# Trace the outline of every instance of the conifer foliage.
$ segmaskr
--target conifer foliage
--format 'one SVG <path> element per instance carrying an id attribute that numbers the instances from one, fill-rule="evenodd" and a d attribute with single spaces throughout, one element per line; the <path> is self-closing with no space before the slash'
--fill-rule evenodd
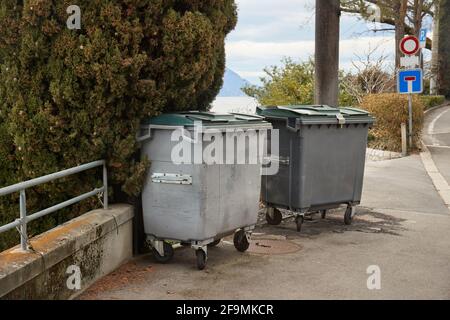
<path id="1" fill-rule="evenodd" d="M 225 63 L 224 38 L 236 25 L 236 7 L 233 0 L 1 0 L 0 5 L 0 187 L 99 159 L 107 159 L 110 183 L 119 187 L 129 195 L 138 195 L 147 165 L 148 160 L 134 161 L 137 148 L 136 136 L 141 120 L 161 112 L 206 109 L 221 88 Z M 92 172 L 30 190 L 27 195 L 29 212 L 93 189 L 100 177 Z M 10 222 L 18 217 L 17 196 L 0 198 L 0 223 Z M 67 7 L 77 5 L 81 10 L 81 30 L 70 30 L 67 26 Z M 99 204 L 94 198 L 76 207 L 79 212 Z M 40 229 L 59 221 L 44 221 L 35 228 Z M 57 214 L 50 218 L 58 220 Z"/>

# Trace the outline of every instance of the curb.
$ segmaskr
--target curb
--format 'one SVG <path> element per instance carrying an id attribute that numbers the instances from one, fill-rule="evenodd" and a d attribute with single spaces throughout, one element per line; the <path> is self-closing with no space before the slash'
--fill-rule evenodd
<path id="1" fill-rule="evenodd" d="M 425 144 L 423 140 L 421 142 L 422 144 L 423 152 L 420 153 L 421 159 L 426 171 L 433 183 L 436 189 L 446 205 L 450 212 L 450 187 L 449 185 L 438 169 L 426 144 Z M 432 111 L 445 107 L 450 106 L 450 102 L 446 101 L 445 103 L 439 106 L 434 107 L 425 111 L 425 114 Z"/>
<path id="2" fill-rule="evenodd" d="M 423 152 L 420 153 L 421 159 L 424 166 L 435 187 L 448 209 L 450 214 L 450 186 L 440 172 L 435 164 L 431 154 L 428 149 L 426 145 L 422 142 L 423 148 Z"/>
<path id="3" fill-rule="evenodd" d="M 449 101 L 445 101 L 447 102 L 444 102 L 444 104 L 437 106 L 431 108 L 424 111 L 424 114 L 426 114 L 433 111 L 443 107 L 450 106 L 450 102 Z"/>

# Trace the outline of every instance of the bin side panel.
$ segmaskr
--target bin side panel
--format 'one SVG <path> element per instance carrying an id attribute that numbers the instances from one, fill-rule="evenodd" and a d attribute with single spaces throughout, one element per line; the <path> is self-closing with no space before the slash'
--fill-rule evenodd
<path id="1" fill-rule="evenodd" d="M 364 177 L 366 160 L 366 152 L 368 133 L 368 126 L 359 125 L 359 133 L 354 138 L 356 139 L 355 144 L 361 146 L 354 149 L 354 156 L 356 160 L 357 158 L 356 165 L 357 165 L 356 170 L 354 186 L 354 193 L 353 200 L 354 204 L 360 204 L 361 200 L 364 181 Z"/>
<path id="2" fill-rule="evenodd" d="M 221 196 L 220 203 L 220 220 L 218 234 L 228 233 L 244 227 L 256 225 L 258 216 L 260 190 L 261 188 L 260 165 L 238 164 L 233 165 L 224 165 L 220 166 L 220 192 Z"/>
<path id="3" fill-rule="evenodd" d="M 344 125 L 343 127 L 336 125 L 303 125 L 298 133 L 287 130 L 285 121 L 271 120 L 274 128 L 280 130 L 280 156 L 289 158 L 289 166 L 280 165 L 280 169 L 277 175 L 262 177 L 262 191 L 261 196 L 264 202 L 277 207 L 282 207 L 301 212 L 323 209 L 335 208 L 344 203 L 350 203 L 360 204 L 363 182 L 368 129 L 368 125 L 358 124 Z"/>
<path id="4" fill-rule="evenodd" d="M 261 165 L 257 159 L 261 151 L 259 148 L 261 138 L 256 131 L 251 130 L 244 133 L 243 131 L 224 134 L 225 142 L 223 146 L 226 160 L 224 164 L 220 166 L 220 180 L 218 184 L 220 196 L 220 216 L 217 233 L 223 235 L 244 227 L 252 226 L 257 223 L 261 186 Z M 229 150 L 230 147 L 234 148 Z"/>
<path id="5" fill-rule="evenodd" d="M 153 130 L 151 139 L 143 145 L 143 152 L 152 160 L 142 195 L 143 201 L 145 233 L 163 239 L 169 239 L 185 241 L 200 240 L 206 240 L 230 233 L 239 228 L 255 225 L 257 221 L 259 198 L 261 185 L 260 164 L 187 164 L 177 165 L 173 163 L 171 158 L 172 148 L 179 143 L 170 141 L 172 130 Z M 182 185 L 158 183 L 152 182 L 151 173 L 166 173 L 188 175 L 192 175 L 192 185 Z M 248 155 L 249 149 L 248 142 L 244 148 Z M 203 148 L 207 147 L 209 143 L 205 142 Z M 192 145 L 192 163 L 194 154 Z"/>
<path id="6" fill-rule="evenodd" d="M 279 169 L 277 174 L 262 177 L 261 196 L 262 200 L 267 204 L 277 206 L 289 208 L 290 202 L 290 178 L 291 174 L 290 169 L 290 164 L 292 162 L 291 153 L 291 140 L 295 138 L 296 134 L 286 130 L 286 120 L 271 120 L 274 130 L 279 130 L 279 158 L 285 161 L 279 162 Z M 269 147 L 273 142 L 269 141 Z M 276 154 L 271 156 L 277 156 Z M 285 162 L 287 160 L 289 163 Z"/>
<path id="7" fill-rule="evenodd" d="M 145 142 L 142 148 L 143 154 L 148 155 L 149 159 L 153 161 L 160 161 L 167 162 L 171 160 L 171 154 L 173 149 L 175 145 L 179 143 L 178 141 L 171 141 L 173 130 L 158 130 L 152 129 L 151 133 L 152 135 L 151 139 Z"/>
<path id="8" fill-rule="evenodd" d="M 365 153 L 367 141 L 367 128 L 362 125 L 352 125 L 342 128 L 338 126 L 314 126 L 301 128 L 302 142 L 301 150 L 303 154 L 300 166 L 302 172 L 300 176 L 305 177 L 305 184 L 300 184 L 301 188 L 296 198 L 300 200 L 296 205 L 300 208 L 310 207 L 310 209 L 325 207 L 336 207 L 343 203 L 352 202 L 359 203 L 361 196 L 365 159 Z"/>
<path id="9" fill-rule="evenodd" d="M 211 238 L 216 238 L 221 229 L 219 221 L 220 221 L 220 203 L 221 197 L 219 185 L 220 177 L 220 169 L 221 165 L 213 164 L 215 165 L 201 165 L 199 167 L 203 174 L 200 175 L 202 180 L 201 182 L 200 205 L 200 215 L 199 219 L 202 219 L 198 223 L 199 228 L 197 238 L 194 240 L 205 240 Z"/>
<path id="10" fill-rule="evenodd" d="M 211 228 L 204 226 L 215 218 L 203 219 L 205 207 L 202 202 L 206 196 L 204 183 L 207 173 L 203 165 L 194 165 L 193 145 L 187 144 L 186 150 L 190 149 L 190 164 L 174 164 L 172 157 L 172 151 L 176 146 L 180 146 L 180 141 L 171 141 L 173 130 L 164 130 L 152 129 L 152 139 L 145 142 L 142 148 L 143 154 L 147 155 L 151 162 L 142 194 L 142 199 L 145 233 L 163 239 L 169 239 L 185 241 L 196 240 L 202 240 L 214 236 L 205 232 Z M 181 185 L 152 182 L 152 173 L 162 173 L 188 175 L 192 176 L 192 185 Z"/>
<path id="11" fill-rule="evenodd" d="M 189 165 L 175 165 L 169 162 L 153 161 L 151 165 L 142 195 L 142 199 L 144 218 L 144 229 L 146 234 L 155 236 L 162 239 L 168 239 L 188 241 L 191 240 L 202 240 L 209 237 L 206 233 L 208 220 L 203 218 L 205 216 L 202 205 L 203 189 L 202 185 L 203 181 L 201 176 L 205 173 L 199 166 Z M 155 172 L 160 173 L 175 173 L 192 176 L 192 185 L 182 185 L 159 183 L 152 182 L 151 174 Z"/>

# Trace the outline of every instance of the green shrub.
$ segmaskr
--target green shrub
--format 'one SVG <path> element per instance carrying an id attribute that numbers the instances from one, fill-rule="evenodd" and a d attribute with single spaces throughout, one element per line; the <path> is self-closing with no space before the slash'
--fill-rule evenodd
<path id="1" fill-rule="evenodd" d="M 296 61 L 288 57 L 281 60 L 281 66 L 271 66 L 264 69 L 265 75 L 260 78 L 263 86 L 248 85 L 242 89 L 247 95 L 254 98 L 262 105 L 310 105 L 314 104 L 314 62 L 311 58 L 307 62 Z M 345 88 L 340 80 L 339 97 L 339 106 L 352 106 L 358 102 Z M 344 73 L 340 70 L 340 79 L 344 78 Z"/>
<path id="2" fill-rule="evenodd" d="M 424 96 L 420 96 L 420 98 L 425 107 L 425 110 L 438 106 L 444 103 L 445 101 L 445 96 L 437 95 L 433 96 L 429 95 L 422 95 Z"/>
<path id="3" fill-rule="evenodd" d="M 302 105 L 313 104 L 314 96 L 314 64 L 312 60 L 305 62 L 296 62 L 290 58 L 285 58 L 281 61 L 283 66 L 273 66 L 264 68 L 265 76 L 260 78 L 263 86 L 248 85 L 242 89 L 247 95 L 256 98 L 261 105 L 293 105 L 297 104 Z"/>
<path id="4" fill-rule="evenodd" d="M 123 192 L 121 197 L 134 196 L 139 193 L 148 163 L 147 159 L 135 160 L 138 145 L 135 136 L 142 119 L 166 111 L 200 109 L 206 110 L 221 88 L 225 64 L 224 38 L 235 26 L 237 18 L 234 0 L 79 0 L 75 2 L 82 10 L 82 30 L 69 30 L 66 25 L 68 7 L 73 4 L 73 0 L 1 0 L 0 8 L 0 187 L 26 180 L 99 159 L 106 159 L 109 167 L 109 178 L 114 197 Z M 101 175 L 95 170 L 27 191 L 29 213 L 83 193 L 98 185 Z M 39 232 L 65 219 L 100 205 L 94 197 L 74 207 L 69 211 L 53 214 L 30 229 L 30 233 Z M 17 198 L 0 198 L 0 225 L 9 222 L 18 217 Z M 11 245 L 16 239 L 0 236 L 0 250 Z"/>
<path id="5" fill-rule="evenodd" d="M 406 95 L 392 94 L 372 94 L 364 97 L 360 108 L 367 110 L 376 118 L 376 123 L 370 132 L 369 146 L 373 148 L 399 152 L 401 151 L 401 124 L 404 123 L 408 124 L 409 115 L 408 108 L 408 98 Z M 424 116 L 424 106 L 420 97 L 414 96 L 413 101 L 413 134 L 414 148 L 419 148 L 420 144 L 420 136 L 423 124 Z"/>

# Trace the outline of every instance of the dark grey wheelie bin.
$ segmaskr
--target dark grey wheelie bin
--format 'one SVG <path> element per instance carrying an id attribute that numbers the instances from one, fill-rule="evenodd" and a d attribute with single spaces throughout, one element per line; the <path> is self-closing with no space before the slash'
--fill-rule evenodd
<path id="1" fill-rule="evenodd" d="M 336 108 L 323 105 L 318 106 L 287 106 L 261 107 L 257 108 L 257 114 L 263 116 L 273 125 L 273 129 L 279 129 L 279 156 L 270 156 L 270 161 L 279 161 L 279 170 L 276 175 L 262 175 L 262 200 L 266 205 L 266 218 L 268 223 L 274 225 L 280 224 L 282 220 L 282 215 L 278 208 L 288 209 L 294 213 L 298 231 L 300 231 L 305 215 L 313 213 L 321 213 L 324 219 L 328 209 L 337 208 L 344 204 L 348 206 L 343 220 L 347 224 L 351 224 L 355 206 L 360 203 L 362 191 L 368 130 L 374 122 L 374 118 L 365 111 L 353 108 Z"/>
<path id="2" fill-rule="evenodd" d="M 179 242 L 183 245 L 188 245 L 195 249 L 198 269 L 204 269 L 207 258 L 207 248 L 218 244 L 223 237 L 234 233 L 234 244 L 237 250 L 243 252 L 249 248 L 248 239 L 257 222 L 261 184 L 261 162 L 256 159 L 250 160 L 250 153 L 254 156 L 255 147 L 266 141 L 266 136 L 258 134 L 263 130 L 271 130 L 271 125 L 260 116 L 237 114 L 221 114 L 195 111 L 182 113 L 166 114 L 152 118 L 143 124 L 139 140 L 142 144 L 142 154 L 147 155 L 152 162 L 143 188 L 142 197 L 144 229 L 156 260 L 163 263 L 170 261 L 174 254 L 171 241 Z M 215 160 L 202 158 L 208 154 L 216 156 Z M 238 152 L 245 153 L 246 160 L 238 157 Z M 216 147 L 213 152 L 213 141 Z"/>

